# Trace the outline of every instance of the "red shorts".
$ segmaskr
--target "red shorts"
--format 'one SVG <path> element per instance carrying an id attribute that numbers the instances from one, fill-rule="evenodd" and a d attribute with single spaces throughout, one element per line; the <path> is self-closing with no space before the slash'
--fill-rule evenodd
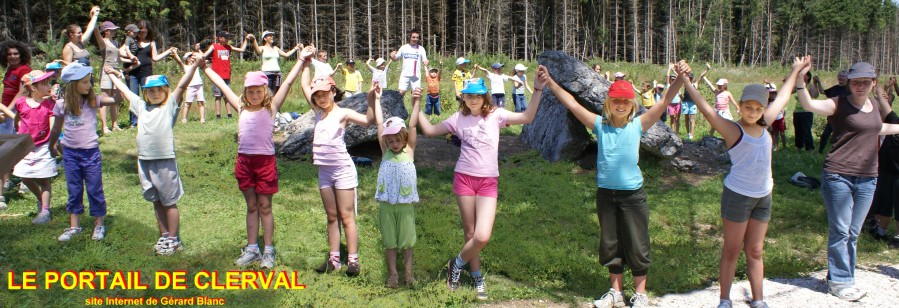
<path id="1" fill-rule="evenodd" d="M 234 173 L 238 183 L 239 189 L 243 191 L 253 188 L 257 194 L 263 194 L 272 195 L 278 192 L 278 174 L 275 155 L 251 155 L 238 153 Z"/>
<path id="2" fill-rule="evenodd" d="M 781 118 L 780 120 L 775 120 L 772 124 L 772 130 L 775 132 L 785 132 L 786 128 L 785 123 L 785 118 Z"/>
<path id="3" fill-rule="evenodd" d="M 498 196 L 498 177 L 477 177 L 455 172 L 453 182 L 453 192 L 459 196 L 477 196 L 497 198 Z"/>

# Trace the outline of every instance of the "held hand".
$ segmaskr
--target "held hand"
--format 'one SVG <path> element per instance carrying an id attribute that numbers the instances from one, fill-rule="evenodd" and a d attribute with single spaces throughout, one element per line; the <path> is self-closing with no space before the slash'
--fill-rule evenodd
<path id="1" fill-rule="evenodd" d="M 93 6 L 90 12 L 90 17 L 93 18 L 93 17 L 98 15 L 100 11 L 100 7 L 98 6 Z"/>
<path id="2" fill-rule="evenodd" d="M 794 60 L 792 65 L 791 66 L 792 69 L 795 70 L 803 68 L 805 66 L 804 57 L 796 57 Z M 766 84 L 768 84 L 769 83 L 767 79 L 763 82 Z"/>
<path id="3" fill-rule="evenodd" d="M 302 51 L 299 54 L 299 59 L 303 61 L 305 61 L 309 59 L 315 52 L 316 51 L 313 45 L 309 45 L 309 46 L 304 47 Z"/>
<path id="4" fill-rule="evenodd" d="M 53 158 L 56 158 L 60 156 L 60 154 L 58 150 L 57 146 L 54 145 L 49 147 L 50 153 Z"/>
<path id="5" fill-rule="evenodd" d="M 118 71 L 116 71 L 113 67 L 109 66 L 104 66 L 103 68 L 105 73 L 109 75 L 115 76 L 120 78 L 121 77 Z"/>
<path id="6" fill-rule="evenodd" d="M 201 47 L 200 43 L 196 43 L 193 47 L 194 51 L 200 52 Z"/>
<path id="7" fill-rule="evenodd" d="M 799 74 L 799 78 L 804 78 L 805 75 L 811 70 L 812 64 L 812 59 L 810 55 L 808 55 L 804 57 L 803 61 L 804 65 L 802 69 Z"/>
<path id="8" fill-rule="evenodd" d="M 534 86 L 534 90 L 541 90 L 547 85 L 554 82 L 549 73 L 547 68 L 543 65 L 539 65 L 537 70 L 536 75 Z"/>
<path id="9" fill-rule="evenodd" d="M 396 55 L 397 52 L 395 51 L 391 51 L 389 55 L 389 56 L 391 59 L 395 59 Z"/>
<path id="10" fill-rule="evenodd" d="M 668 69 L 671 70 L 673 70 L 675 67 L 675 63 L 669 63 Z"/>
<path id="11" fill-rule="evenodd" d="M 422 96 L 422 89 L 420 88 L 415 88 L 412 92 L 412 100 L 413 104 L 418 103 L 420 100 Z M 381 95 L 379 94 L 378 94 L 379 96 Z"/>

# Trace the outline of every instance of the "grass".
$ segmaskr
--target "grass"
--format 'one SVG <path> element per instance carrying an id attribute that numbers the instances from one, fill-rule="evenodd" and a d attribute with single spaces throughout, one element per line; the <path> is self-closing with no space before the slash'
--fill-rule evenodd
<path id="1" fill-rule="evenodd" d="M 210 121 L 200 126 L 193 112 L 189 123 L 176 126 L 176 150 L 186 194 L 179 204 L 185 250 L 171 257 L 156 257 L 151 248 L 158 235 L 151 204 L 143 200 L 136 172 L 135 130 L 128 130 L 99 138 L 103 160 L 104 187 L 109 209 L 107 239 L 101 242 L 90 241 L 88 232 L 65 244 L 55 239 L 68 224 L 64 207 L 67 194 L 63 177 L 53 179 L 52 220 L 48 225 L 31 225 L 35 201 L 33 195 L 8 194 L 11 208 L 0 216 L 0 272 L 31 270 L 114 270 L 141 271 L 149 284 L 155 271 L 187 270 L 190 276 L 202 270 L 225 272 L 236 268 L 233 264 L 245 242 L 245 205 L 232 174 L 236 152 L 236 120 Z M 278 160 L 281 190 L 274 198 L 278 271 L 299 271 L 299 282 L 308 285 L 306 290 L 153 290 L 64 290 L 58 287 L 47 290 L 0 292 L 0 305 L 57 306 L 83 305 L 90 296 L 132 297 L 195 296 L 224 297 L 229 305 L 300 306 L 472 306 L 478 303 L 470 286 L 454 293 L 447 291 L 440 275 L 445 261 L 460 250 L 462 233 L 451 187 L 452 169 L 418 168 L 421 203 L 416 205 L 419 242 L 416 246 L 415 273 L 419 282 L 414 288 L 393 290 L 382 287 L 386 275 L 377 217 L 378 205 L 372 199 L 378 168 L 359 168 L 359 212 L 360 256 L 363 266 L 362 276 L 350 279 L 341 274 L 318 275 L 312 270 L 327 254 L 324 211 L 316 187 L 316 172 L 310 161 Z M 572 162 L 547 163 L 534 151 L 509 156 L 501 166 L 499 206 L 492 241 L 481 254 L 492 302 L 538 298 L 577 305 L 608 290 L 608 273 L 597 260 L 599 228 L 594 206 L 595 171 L 582 169 Z M 655 296 L 706 287 L 716 282 L 722 233 L 719 204 L 723 175 L 700 177 L 679 172 L 647 155 L 640 161 L 649 198 L 653 263 L 647 288 Z M 825 268 L 827 222 L 820 193 L 788 185 L 788 177 L 797 171 L 819 177 L 824 156 L 792 148 L 792 129 L 788 129 L 789 148 L 774 153 L 774 207 L 766 244 L 766 277 L 795 277 Z M 865 235 L 858 246 L 860 264 L 897 263 L 899 254 Z M 301 112 L 309 109 L 295 88 L 283 110 Z M 239 63 L 235 75 L 259 63 Z M 745 279 L 745 263 L 739 262 L 737 278 Z M 700 119 L 696 134 L 704 135 L 708 128 Z M 447 99 L 451 86 L 445 77 L 443 93 Z M 456 106 L 448 106 L 440 120 L 452 113 Z M 521 128 L 510 128 L 503 134 L 517 135 Z M 84 216 L 82 226 L 89 231 L 90 219 Z M 235 90 L 241 91 L 241 79 L 235 77 Z M 7 286 L 8 278 L 3 274 L 0 286 Z M 125 123 L 128 115 L 122 114 L 118 123 Z M 735 76 L 732 82 L 750 82 Z M 634 287 L 628 278 L 626 288 Z"/>

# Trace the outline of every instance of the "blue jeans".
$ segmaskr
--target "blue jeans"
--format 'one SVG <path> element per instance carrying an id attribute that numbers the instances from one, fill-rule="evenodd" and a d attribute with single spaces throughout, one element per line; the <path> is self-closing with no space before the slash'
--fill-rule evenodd
<path id="1" fill-rule="evenodd" d="M 97 217 L 101 217 L 107 215 L 107 208 L 103 189 L 101 168 L 102 170 L 101 155 L 99 148 L 85 149 L 78 149 L 65 147 L 63 153 L 63 162 L 65 170 L 67 188 L 69 197 L 66 206 L 66 210 L 71 214 L 80 214 L 84 213 L 83 197 L 84 188 L 87 187 L 87 194 L 90 206 L 90 216 Z"/>
<path id="2" fill-rule="evenodd" d="M 434 114 L 439 116 L 441 114 L 441 110 L 440 101 L 439 95 L 437 96 L 426 95 L 427 99 L 427 103 L 425 107 L 424 112 L 426 115 L 430 115 Z"/>
<path id="3" fill-rule="evenodd" d="M 513 94 L 513 100 L 514 104 L 515 112 L 523 112 L 525 111 L 527 106 L 526 103 L 526 99 L 524 94 Z"/>
<path id="4" fill-rule="evenodd" d="M 0 123 L 0 134 L 16 134 L 17 132 L 15 128 L 15 118 L 7 118 L 6 117 L 5 122 Z M 9 108 L 14 114 L 16 113 L 13 105 L 12 104 Z"/>
<path id="5" fill-rule="evenodd" d="M 129 90 L 135 94 L 140 95 L 140 85 L 144 78 L 139 79 L 136 75 L 129 75 L 127 79 Z M 137 119 L 138 119 L 137 115 L 129 111 L 129 120 L 131 128 L 137 126 Z"/>
<path id="6" fill-rule="evenodd" d="M 828 245 L 827 253 L 828 257 L 828 280 L 831 285 L 847 287 L 855 285 L 854 277 L 856 264 L 857 241 L 860 231 L 870 207 L 878 178 L 874 177 L 849 176 L 824 171 L 822 178 L 822 194 L 829 224 Z"/>

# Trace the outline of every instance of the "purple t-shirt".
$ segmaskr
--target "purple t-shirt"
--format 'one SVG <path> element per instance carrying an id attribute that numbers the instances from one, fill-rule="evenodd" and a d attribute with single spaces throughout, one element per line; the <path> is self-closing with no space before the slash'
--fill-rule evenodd
<path id="1" fill-rule="evenodd" d="M 459 137 L 462 142 L 460 155 L 455 168 L 455 172 L 477 177 L 498 177 L 498 150 L 500 129 L 506 125 L 509 111 L 498 108 L 485 117 L 468 115 L 464 116 L 459 112 L 455 113 L 442 123 L 451 133 Z"/>
<path id="2" fill-rule="evenodd" d="M 65 104 L 63 99 L 58 99 L 53 110 L 53 115 L 62 118 L 64 125 L 64 134 L 59 143 L 68 148 L 83 149 L 90 149 L 98 147 L 97 122 L 96 114 L 97 115 L 98 108 L 92 108 L 86 101 L 82 102 L 80 115 L 67 114 L 65 111 Z M 96 105 L 100 107 L 100 98 L 98 95 Z"/>

